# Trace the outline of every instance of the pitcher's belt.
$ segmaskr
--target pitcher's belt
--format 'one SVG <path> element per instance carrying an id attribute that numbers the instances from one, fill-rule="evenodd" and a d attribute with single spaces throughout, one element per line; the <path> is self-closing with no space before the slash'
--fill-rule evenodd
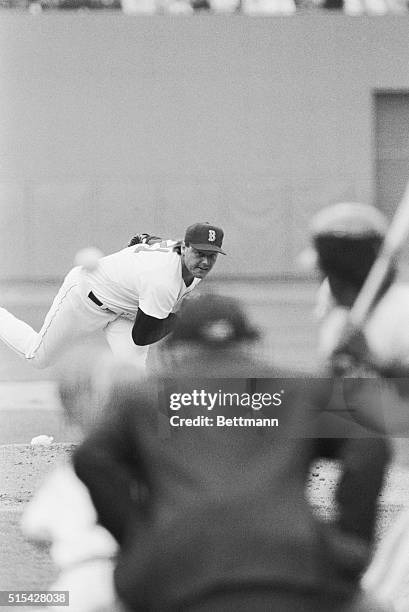
<path id="1" fill-rule="evenodd" d="M 88 298 L 96 304 L 97 306 L 102 307 L 103 305 L 103 304 L 95 295 L 91 290 L 88 295 Z"/>
<path id="2" fill-rule="evenodd" d="M 104 305 L 99 298 L 97 298 L 93 292 L 94 291 L 90 291 L 87 297 L 95 304 L 100 308 L 110 313 L 115 314 L 133 321 L 135 317 L 135 314 L 113 309 Z"/>

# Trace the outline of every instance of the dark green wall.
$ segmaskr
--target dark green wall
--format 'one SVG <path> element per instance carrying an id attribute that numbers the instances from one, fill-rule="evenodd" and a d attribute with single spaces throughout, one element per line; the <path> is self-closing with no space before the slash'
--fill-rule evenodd
<path id="1" fill-rule="evenodd" d="M 373 91 L 409 89 L 409 18 L 395 17 L 352 18 L 337 13 L 275 18 L 232 16 L 129 17 L 115 13 L 54 13 L 34 16 L 24 13 L 2 12 L 0 28 L 0 279 L 56 277 L 69 270 L 76 249 L 94 243 L 108 253 L 122 246 L 131 233 L 144 230 L 180 238 L 185 226 L 195 220 L 216 221 L 225 227 L 228 257 L 218 264 L 219 275 L 287 275 L 296 271 L 294 258 L 306 240 L 306 228 L 312 212 L 328 202 L 353 198 L 370 202 L 375 200 L 374 177 L 375 159 Z"/>

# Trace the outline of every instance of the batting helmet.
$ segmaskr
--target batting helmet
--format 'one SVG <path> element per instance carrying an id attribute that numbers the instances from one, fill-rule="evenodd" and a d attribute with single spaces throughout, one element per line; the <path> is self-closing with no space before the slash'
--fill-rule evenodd
<path id="1" fill-rule="evenodd" d="M 354 202 L 343 202 L 328 206 L 317 213 L 311 224 L 311 232 L 321 271 L 328 277 L 332 286 L 334 277 L 335 278 L 354 287 L 359 290 L 365 279 L 377 256 L 388 226 L 387 220 L 379 210 L 370 205 Z"/>
<path id="2" fill-rule="evenodd" d="M 386 232 L 388 224 L 385 216 L 377 209 L 371 205 L 355 202 L 344 202 L 331 205 L 326 207 L 317 213 L 313 219 L 311 227 L 311 232 L 314 239 L 317 236 L 328 235 L 353 238 L 363 238 L 371 236 L 376 236 L 383 237 Z"/>

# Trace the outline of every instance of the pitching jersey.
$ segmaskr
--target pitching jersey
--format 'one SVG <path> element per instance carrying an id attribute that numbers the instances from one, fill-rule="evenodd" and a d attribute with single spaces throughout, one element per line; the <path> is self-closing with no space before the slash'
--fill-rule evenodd
<path id="1" fill-rule="evenodd" d="M 168 240 L 151 245 L 141 244 L 134 245 L 100 259 L 97 268 L 93 271 L 87 273 L 87 281 L 90 289 L 104 305 L 114 311 L 132 315 L 136 315 L 138 307 L 147 315 L 160 319 L 166 318 L 171 312 L 175 312 L 178 308 L 182 299 L 197 286 L 200 280 L 195 278 L 189 287 L 186 286 L 182 277 L 182 264 L 181 257 L 174 249 L 176 242 Z"/>

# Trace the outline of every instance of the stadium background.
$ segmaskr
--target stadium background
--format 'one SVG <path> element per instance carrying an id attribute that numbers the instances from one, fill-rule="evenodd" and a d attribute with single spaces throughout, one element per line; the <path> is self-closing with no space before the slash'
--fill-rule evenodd
<path id="1" fill-rule="evenodd" d="M 280 18 L 213 15 L 138 17 L 112 12 L 54 12 L 37 15 L 4 11 L 0 24 L 0 239 L 2 255 L 0 269 L 1 303 L 38 326 L 64 274 L 70 269 L 77 249 L 93 244 L 108 253 L 122 247 L 133 232 L 151 231 L 164 236 L 181 237 L 186 226 L 197 219 L 216 221 L 226 229 L 225 245 L 229 255 L 218 263 L 211 280 L 246 300 L 285 360 L 309 363 L 314 343 L 310 305 L 314 292 L 295 259 L 307 242 L 307 225 L 315 210 L 334 201 L 355 199 L 378 204 L 390 215 L 396 205 L 408 175 L 409 138 L 409 54 L 406 16 L 350 17 L 331 11 Z M 13 376 L 18 362 L 8 357 L 2 378 Z M 23 367 L 24 376 L 44 377 Z M 279 313 L 268 310 L 276 301 Z M 287 334 L 286 315 L 293 333 Z"/>
<path id="2" fill-rule="evenodd" d="M 1 70 L 0 125 L 1 280 L 61 278 L 70 267 L 76 249 L 92 243 L 109 253 L 123 244 L 130 232 L 148 229 L 178 237 L 189 222 L 203 218 L 215 219 L 226 228 L 226 246 L 230 255 L 215 274 L 237 278 L 282 278 L 297 274 L 295 257 L 307 240 L 306 226 L 313 212 L 329 202 L 348 199 L 376 202 L 388 211 L 394 208 L 407 176 L 409 98 L 395 92 L 409 90 L 409 52 L 406 17 L 356 18 L 320 13 L 312 17 L 263 18 L 239 16 L 216 16 L 132 18 L 121 14 L 58 13 L 38 15 L 4 13 L 0 23 Z"/>
<path id="3" fill-rule="evenodd" d="M 220 258 L 208 287 L 242 298 L 265 335 L 265 343 L 277 361 L 307 367 L 315 362 L 315 326 L 312 311 L 317 282 L 300 270 L 296 257 L 307 243 L 307 227 L 313 212 L 331 202 L 354 199 L 377 204 L 391 216 L 409 175 L 409 48 L 406 16 L 352 17 L 333 13 L 270 18 L 214 15 L 137 17 L 114 13 L 49 13 L 38 15 L 4 12 L 0 21 L 0 303 L 38 328 L 65 273 L 71 268 L 76 250 L 92 244 L 109 253 L 123 246 L 131 234 L 146 230 L 170 237 L 181 237 L 186 226 L 197 219 L 216 222 L 225 228 L 228 257 Z M 1 444 L 28 442 L 37 433 L 52 433 L 59 442 L 71 439 L 56 409 L 52 369 L 37 372 L 19 361 L 9 350 L 0 346 L 0 404 Z M 28 465 L 23 490 L 13 476 L 22 477 L 18 451 L 2 448 L 4 461 L 10 462 L 10 480 L 2 481 L 3 493 L 24 502 L 34 486 L 28 475 L 42 473 L 46 459 Z M 12 503 L 3 529 L 17 539 L 19 509 Z M 407 444 L 400 445 L 400 458 L 405 462 Z M 13 568 L 6 546 L 5 561 Z"/>

